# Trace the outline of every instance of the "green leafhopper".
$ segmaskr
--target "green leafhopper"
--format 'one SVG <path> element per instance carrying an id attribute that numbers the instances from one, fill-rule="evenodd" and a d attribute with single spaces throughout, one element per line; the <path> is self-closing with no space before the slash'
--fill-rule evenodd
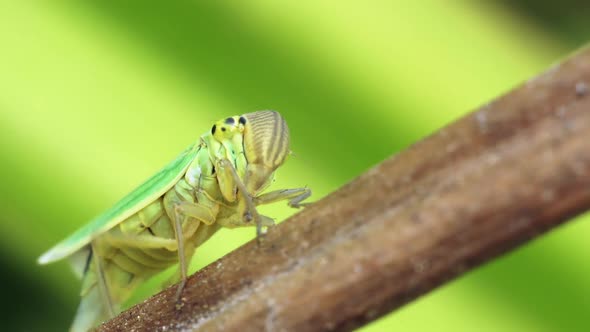
<path id="1" fill-rule="evenodd" d="M 286 122 L 277 111 L 260 111 L 218 120 L 211 128 L 170 163 L 102 214 L 42 255 L 38 260 L 41 265 L 68 258 L 82 278 L 81 302 L 70 331 L 85 331 L 115 314 L 137 286 L 157 273 L 178 262 L 180 267 L 173 281 L 180 281 L 177 294 L 179 299 L 187 277 L 187 267 L 197 247 L 222 227 L 257 226 L 257 235 L 261 235 L 261 227 L 273 225 L 274 220 L 258 213 L 255 206 L 285 200 L 293 207 L 300 207 L 302 201 L 312 194 L 309 188 L 286 189 L 263 193 L 272 180 L 276 169 L 283 164 L 289 153 L 289 132 Z"/>

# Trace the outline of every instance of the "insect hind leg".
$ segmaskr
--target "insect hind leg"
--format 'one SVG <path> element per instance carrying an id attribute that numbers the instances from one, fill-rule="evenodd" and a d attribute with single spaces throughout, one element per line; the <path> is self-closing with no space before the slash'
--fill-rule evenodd
<path id="1" fill-rule="evenodd" d="M 98 286 L 103 299 L 105 309 L 107 314 L 108 314 L 109 318 L 113 318 L 115 315 L 115 313 L 111 296 L 106 278 L 102 264 L 100 256 L 96 250 L 96 245 L 95 241 L 91 241 L 91 253 L 92 257 L 91 260 L 93 260 L 95 265 Z"/>

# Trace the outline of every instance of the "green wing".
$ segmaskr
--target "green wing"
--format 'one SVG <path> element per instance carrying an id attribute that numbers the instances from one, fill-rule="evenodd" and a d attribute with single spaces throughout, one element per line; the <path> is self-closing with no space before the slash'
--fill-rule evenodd
<path id="1" fill-rule="evenodd" d="M 197 142 L 190 146 L 184 151 L 174 160 L 118 202 L 111 208 L 91 221 L 87 224 L 49 250 L 38 258 L 38 264 L 47 264 L 64 258 L 74 253 L 88 244 L 94 238 L 110 229 L 137 212 L 150 203 L 162 195 L 180 180 L 197 154 L 200 148 L 199 143 Z"/>

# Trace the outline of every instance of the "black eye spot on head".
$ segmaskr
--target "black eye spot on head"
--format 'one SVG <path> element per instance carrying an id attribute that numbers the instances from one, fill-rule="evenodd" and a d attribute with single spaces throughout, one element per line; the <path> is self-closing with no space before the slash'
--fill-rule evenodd
<path id="1" fill-rule="evenodd" d="M 214 124 L 211 130 L 211 133 L 214 135 L 216 131 L 216 124 Z"/>
<path id="2" fill-rule="evenodd" d="M 226 130 L 226 128 L 225 127 L 221 127 L 221 129 L 224 133 Z"/>
<path id="3" fill-rule="evenodd" d="M 246 118 L 242 116 L 240 116 L 239 121 L 240 124 L 245 125 L 246 123 Z"/>
<path id="4" fill-rule="evenodd" d="M 233 125 L 235 122 L 234 118 L 230 117 L 226 119 L 225 122 L 225 123 L 229 125 Z"/>

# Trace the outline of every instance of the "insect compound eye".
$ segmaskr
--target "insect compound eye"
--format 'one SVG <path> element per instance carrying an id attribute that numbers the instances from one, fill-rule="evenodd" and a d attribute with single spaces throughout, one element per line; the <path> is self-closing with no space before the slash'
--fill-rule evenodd
<path id="1" fill-rule="evenodd" d="M 214 135 L 216 131 L 217 126 L 215 125 L 217 124 L 214 124 L 211 130 L 212 135 Z"/>
<path id="2" fill-rule="evenodd" d="M 239 121 L 240 124 L 245 125 L 246 123 L 246 118 L 242 116 L 240 116 Z"/>
<path id="3" fill-rule="evenodd" d="M 233 117 L 228 117 L 230 118 L 225 119 L 225 123 L 229 125 L 231 125 L 235 124 L 235 121 Z"/>

